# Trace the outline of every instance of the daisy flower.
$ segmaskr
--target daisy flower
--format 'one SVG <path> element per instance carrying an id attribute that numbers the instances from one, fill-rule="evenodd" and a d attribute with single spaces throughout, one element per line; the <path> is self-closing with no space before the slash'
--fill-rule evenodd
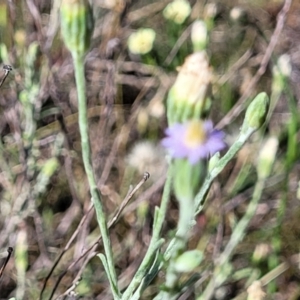
<path id="1" fill-rule="evenodd" d="M 165 132 L 167 136 L 162 140 L 162 145 L 169 151 L 170 155 L 174 158 L 187 158 L 192 166 L 200 160 L 205 159 L 213 155 L 217 152 L 223 150 L 226 146 L 225 142 L 223 141 L 224 137 L 224 133 L 222 131 L 214 130 L 213 125 L 211 121 L 192 120 L 183 124 L 177 123 L 173 124 L 171 127 L 167 128 Z"/>

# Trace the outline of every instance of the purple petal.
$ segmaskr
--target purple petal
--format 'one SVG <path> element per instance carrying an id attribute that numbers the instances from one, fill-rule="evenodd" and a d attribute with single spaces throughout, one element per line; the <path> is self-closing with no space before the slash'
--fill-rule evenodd
<path id="1" fill-rule="evenodd" d="M 223 150 L 226 146 L 225 142 L 223 141 L 225 134 L 221 131 L 213 129 L 213 123 L 209 120 L 202 123 L 199 120 L 199 126 L 203 126 L 206 134 L 206 140 L 198 145 L 190 145 L 186 143 L 185 136 L 190 125 L 190 121 L 183 124 L 177 123 L 168 128 L 167 128 L 165 132 L 167 136 L 162 140 L 161 144 L 169 151 L 171 156 L 175 158 L 187 158 L 191 164 L 196 164 L 200 159 L 205 159 L 219 151 Z"/>

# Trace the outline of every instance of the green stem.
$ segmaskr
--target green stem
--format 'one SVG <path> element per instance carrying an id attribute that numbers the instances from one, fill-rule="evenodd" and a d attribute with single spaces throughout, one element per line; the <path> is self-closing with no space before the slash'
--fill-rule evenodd
<path id="1" fill-rule="evenodd" d="M 228 279 L 232 272 L 229 268 L 229 261 L 231 257 L 234 250 L 238 244 L 245 236 L 247 227 L 249 223 L 253 217 L 255 213 L 265 185 L 265 180 L 262 179 L 257 181 L 254 190 L 252 198 L 248 206 L 246 213 L 238 223 L 235 228 L 230 238 L 230 239 L 223 252 L 218 259 L 215 268 L 213 276 L 210 281 L 202 295 L 197 298 L 197 300 L 208 300 L 212 298 L 213 294 L 218 287 L 222 285 L 224 281 Z"/>
<path id="2" fill-rule="evenodd" d="M 166 284 L 165 282 L 166 291 L 162 291 L 155 299 L 163 299 L 168 300 L 175 296 L 177 292 L 176 289 L 176 285 L 178 281 L 180 274 L 176 271 L 175 264 L 176 260 L 181 253 L 185 250 L 187 242 L 189 237 L 189 233 L 191 228 L 191 223 L 194 218 L 194 203 L 193 199 L 179 199 L 180 207 L 179 212 L 178 229 L 175 238 L 173 246 L 169 255 L 171 255 L 171 259 L 168 265 L 166 276 Z"/>
<path id="3" fill-rule="evenodd" d="M 169 201 L 171 188 L 172 177 L 172 173 L 173 167 L 170 165 L 162 197 L 161 206 L 157 211 L 157 215 L 154 221 L 152 238 L 150 244 L 148 248 L 145 256 L 140 266 L 131 282 L 122 296 L 122 300 L 127 300 L 131 299 L 133 293 L 140 284 L 143 279 L 147 274 L 152 265 L 152 263 L 159 246 L 161 245 L 160 240 L 160 233 L 165 219 Z"/>
<path id="4" fill-rule="evenodd" d="M 203 209 L 205 201 L 205 198 L 211 185 L 213 180 L 219 175 L 228 163 L 242 147 L 248 139 L 248 138 L 257 130 L 253 128 L 249 128 L 247 132 L 243 134 L 241 133 L 237 140 L 235 142 L 230 148 L 224 156 L 220 159 L 215 167 L 210 171 L 205 180 L 198 194 L 196 195 L 195 200 L 195 211 L 196 211 L 195 215 L 196 215 Z"/>
<path id="5" fill-rule="evenodd" d="M 291 116 L 290 120 L 288 124 L 288 140 L 287 147 L 286 164 L 287 170 L 289 170 L 293 167 L 293 163 L 297 160 L 297 155 L 299 154 L 298 145 L 298 139 L 297 135 L 298 125 L 299 127 L 300 116 L 299 111 L 296 104 L 295 103 L 293 95 L 291 95 L 291 91 L 287 88 L 286 88 L 288 96 L 287 95 L 288 101 L 289 111 L 291 112 Z"/>
<path id="6" fill-rule="evenodd" d="M 218 264 L 221 265 L 228 261 L 234 249 L 237 245 L 244 237 L 246 233 L 246 229 L 249 223 L 253 217 L 255 213 L 264 188 L 265 182 L 265 180 L 257 180 L 254 190 L 251 202 L 249 204 L 246 213 L 238 223 L 235 229 L 232 234 L 230 239 L 223 252 L 220 256 L 218 260 Z"/>
<path id="7" fill-rule="evenodd" d="M 117 279 L 110 240 L 107 226 L 106 217 L 103 208 L 99 191 L 96 182 L 93 170 L 91 158 L 91 153 L 88 130 L 87 106 L 87 102 L 85 94 L 86 90 L 84 71 L 84 60 L 83 56 L 76 53 L 72 53 L 74 63 L 75 75 L 78 97 L 78 110 L 79 128 L 81 137 L 82 155 L 84 166 L 88 181 L 93 204 L 96 212 L 97 219 L 100 229 L 109 270 L 110 273 L 108 275 L 114 297 L 117 300 L 120 296 L 117 284 Z"/>

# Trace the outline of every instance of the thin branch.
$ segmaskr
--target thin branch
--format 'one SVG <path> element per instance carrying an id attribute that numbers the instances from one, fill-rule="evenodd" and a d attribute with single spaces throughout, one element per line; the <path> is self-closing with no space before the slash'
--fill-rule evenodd
<path id="1" fill-rule="evenodd" d="M 4 64 L 3 69 L 5 73 L 4 72 L 4 77 L 2 79 L 0 83 L 0 87 L 2 86 L 10 71 L 12 71 L 12 67 L 9 65 L 5 65 Z"/>
<path id="2" fill-rule="evenodd" d="M 122 212 L 126 206 L 133 196 L 142 185 L 149 179 L 150 175 L 148 172 L 145 172 L 141 181 L 138 183 L 134 189 L 130 189 L 120 206 L 108 223 L 108 229 L 110 229 L 117 221 Z M 88 254 L 95 251 L 102 239 L 102 238 L 101 234 L 96 241 L 92 245 L 92 246 L 87 249 L 78 259 L 68 266 L 68 268 L 64 271 L 61 274 L 56 282 L 51 294 L 49 300 L 51 300 L 60 282 L 70 269 L 71 269 L 82 259 Z M 84 261 L 83 267 L 81 267 L 78 273 L 80 273 L 81 274 L 87 262 L 86 261 L 88 261 L 95 255 L 91 256 L 91 255 Z M 76 282 L 80 276 L 77 275 L 74 280 L 72 284 L 72 285 L 76 286 Z M 47 279 L 48 280 L 50 276 L 48 274 Z M 43 289 L 44 291 L 45 283 L 44 285 Z M 54 272 L 52 271 L 50 275 Z"/>
<path id="3" fill-rule="evenodd" d="M 8 247 L 7 251 L 8 253 L 8 254 L 3 265 L 0 269 L 0 278 L 2 277 L 4 270 L 10 258 L 13 251 L 13 248 L 12 247 Z"/>

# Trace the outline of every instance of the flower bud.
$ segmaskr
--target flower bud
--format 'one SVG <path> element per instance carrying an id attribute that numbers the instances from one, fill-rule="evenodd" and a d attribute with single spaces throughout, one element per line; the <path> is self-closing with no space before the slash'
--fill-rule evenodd
<path id="1" fill-rule="evenodd" d="M 190 272 L 194 270 L 195 268 L 199 266 L 203 259 L 203 254 L 201 251 L 197 250 L 189 250 L 191 251 L 187 251 L 182 254 L 176 259 L 174 267 L 177 272 Z"/>
<path id="2" fill-rule="evenodd" d="M 220 159 L 220 152 L 217 152 L 210 158 L 208 166 L 208 171 L 210 172 L 217 166 Z"/>
<path id="3" fill-rule="evenodd" d="M 272 71 L 273 75 L 272 90 L 273 93 L 276 92 L 279 94 L 285 89 L 287 83 L 286 82 L 290 76 L 292 71 L 291 62 L 290 56 L 288 54 L 284 54 L 279 57 L 279 58 Z"/>
<path id="4" fill-rule="evenodd" d="M 273 164 L 274 163 L 278 147 L 278 139 L 275 137 L 270 137 L 266 142 L 260 151 L 257 163 L 257 169 L 258 177 L 261 179 L 265 179 L 270 176 Z"/>
<path id="5" fill-rule="evenodd" d="M 203 16 L 206 26 L 209 32 L 210 31 L 214 28 L 214 20 L 219 11 L 219 8 L 217 4 L 215 3 L 207 3 L 204 8 Z"/>
<path id="6" fill-rule="evenodd" d="M 271 248 L 269 244 L 265 243 L 261 243 L 257 245 L 256 246 L 254 252 L 252 256 L 252 261 L 257 264 L 264 261 L 268 258 L 271 253 Z"/>
<path id="7" fill-rule="evenodd" d="M 207 28 L 205 22 L 201 21 L 202 20 L 198 20 L 193 23 L 191 33 L 191 39 L 193 44 L 194 52 L 200 51 L 205 49 L 207 44 Z"/>
<path id="8" fill-rule="evenodd" d="M 284 77 L 289 78 L 292 72 L 291 58 L 290 57 L 288 54 L 284 54 L 280 56 L 277 63 L 277 67 Z"/>
<path id="9" fill-rule="evenodd" d="M 67 48 L 74 54 L 82 55 L 86 52 L 90 45 L 91 36 L 93 32 L 93 20 L 92 11 L 90 6 L 88 0 L 62 0 L 60 12 L 61 18 L 61 30 L 63 39 Z"/>
<path id="10" fill-rule="evenodd" d="M 204 15 L 205 19 L 214 19 L 219 11 L 218 5 L 215 3 L 207 3 L 204 8 Z"/>
<path id="11" fill-rule="evenodd" d="M 266 93 L 262 92 L 256 96 L 247 109 L 244 121 L 242 126 L 241 133 L 246 133 L 250 127 L 251 128 L 257 130 L 262 126 L 265 121 L 268 111 L 269 103 L 269 99 Z"/>
<path id="12" fill-rule="evenodd" d="M 167 114 L 169 125 L 171 125 L 176 122 L 182 123 L 193 118 L 198 119 L 202 117 L 208 110 L 210 105 L 210 101 L 208 97 L 212 75 L 207 56 L 205 51 L 197 52 L 187 57 L 182 67 L 180 67 L 178 76 L 168 95 L 167 102 Z"/>

